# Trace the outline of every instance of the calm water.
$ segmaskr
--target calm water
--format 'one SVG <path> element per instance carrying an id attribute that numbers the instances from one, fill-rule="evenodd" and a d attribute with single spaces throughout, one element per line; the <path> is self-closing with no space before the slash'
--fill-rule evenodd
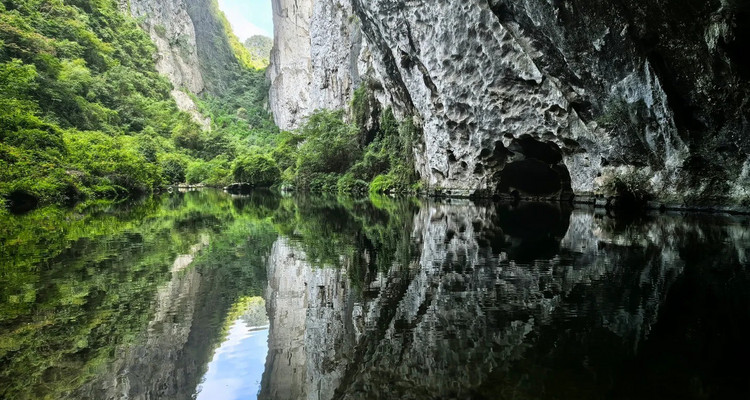
<path id="1" fill-rule="evenodd" d="M 425 200 L 292 198 L 260 193 L 237 199 L 216 191 L 171 194 L 121 205 L 67 209 L 46 208 L 21 216 L 0 216 L 0 399 L 378 399 L 750 399 L 750 227 L 745 217 L 694 215 L 656 215 L 635 219 L 618 219 L 589 210 L 528 203 L 515 206 L 464 201 L 438 202 Z"/>

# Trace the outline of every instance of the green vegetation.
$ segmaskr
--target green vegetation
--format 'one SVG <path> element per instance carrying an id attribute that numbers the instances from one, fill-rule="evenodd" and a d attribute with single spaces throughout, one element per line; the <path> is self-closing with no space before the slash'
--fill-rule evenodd
<path id="1" fill-rule="evenodd" d="M 218 17 L 223 26 L 231 48 L 233 52 L 242 66 L 248 69 L 262 69 L 268 67 L 268 56 L 264 57 L 259 57 L 256 53 L 252 52 L 245 46 L 241 43 L 234 33 L 229 22 L 224 14 L 220 9 L 217 0 L 211 0 L 211 12 Z"/>
<path id="2" fill-rule="evenodd" d="M 245 69 L 232 87 L 219 98 L 198 99 L 205 114 L 213 117 L 213 129 L 206 133 L 186 113 L 180 112 L 170 94 L 171 84 L 156 72 L 154 61 L 155 46 L 133 19 L 119 12 L 115 1 L 80 0 L 61 2 L 23 0 L 19 1 L 0 1 L 0 200 L 22 196 L 47 204 L 86 198 L 115 198 L 141 192 L 149 192 L 165 185 L 184 182 L 223 185 L 232 182 L 232 161 L 239 155 L 254 153 L 253 146 L 273 146 L 271 138 L 277 131 L 266 108 L 268 87 L 262 70 Z M 228 36 L 239 61 L 246 66 L 259 64 L 249 61 L 249 52 L 228 31 Z"/>
<path id="3" fill-rule="evenodd" d="M 293 132 L 279 132 L 271 121 L 271 116 L 262 105 L 267 103 L 268 84 L 259 70 L 247 70 L 243 80 L 221 97 L 209 97 L 200 102 L 203 113 L 212 117 L 212 132 L 218 136 L 232 138 L 237 159 L 231 165 L 232 179 L 258 185 L 293 187 L 300 191 L 325 192 L 348 194 L 414 192 L 418 178 L 413 168 L 414 162 L 413 146 L 420 132 L 410 117 L 399 123 L 390 108 L 381 112 L 373 133 L 364 128 L 371 113 L 370 95 L 364 87 L 355 92 L 352 108 L 354 122 L 347 122 L 347 115 L 342 111 L 319 110 L 312 114 L 300 128 Z M 190 168 L 194 173 L 188 175 L 188 182 L 197 183 L 211 175 L 211 181 L 201 181 L 208 184 L 216 182 L 217 170 L 226 173 L 227 163 L 207 163 L 195 162 Z"/>
<path id="4" fill-rule="evenodd" d="M 171 84 L 156 72 L 153 59 L 155 49 L 150 39 L 135 22 L 118 11 L 116 2 L 85 0 L 54 2 L 38 0 L 0 1 L 0 197 L 26 194 L 46 203 L 89 197 L 114 197 L 129 193 L 150 191 L 172 181 L 158 160 L 166 154 L 178 153 L 190 157 L 201 156 L 200 152 L 184 146 L 181 140 L 186 137 L 202 140 L 202 132 L 187 114 L 179 112 L 170 95 Z"/>
<path id="5" fill-rule="evenodd" d="M 413 170 L 413 143 L 418 133 L 410 117 L 399 123 L 389 108 L 381 112 L 366 84 L 354 93 L 352 122 L 343 112 L 318 111 L 296 132 L 279 132 L 268 109 L 268 84 L 262 67 L 266 65 L 237 40 L 214 0 L 212 10 L 222 23 L 232 51 L 242 67 L 225 90 L 199 98 L 192 96 L 202 114 L 211 118 L 211 130 L 203 130 L 188 113 L 180 112 L 171 96 L 172 85 L 155 71 L 155 46 L 135 20 L 119 12 L 116 0 L 82 0 L 51 2 L 44 0 L 0 1 L 0 206 L 9 200 L 44 205 L 82 199 L 111 199 L 151 192 L 167 185 L 184 183 L 223 186 L 238 180 L 249 180 L 258 185 L 296 187 L 300 190 L 352 193 L 411 191 L 417 178 Z M 374 128 L 364 128 L 374 117 Z"/>
<path id="6" fill-rule="evenodd" d="M 270 62 L 270 56 L 273 46 L 273 39 L 260 35 L 254 35 L 246 40 L 243 44 L 247 49 L 255 60 L 259 60 L 260 65 L 264 67 L 268 66 Z"/>
<path id="7" fill-rule="evenodd" d="M 261 155 L 251 155 L 236 159 L 231 170 L 235 181 L 240 182 L 248 183 L 257 187 L 269 187 L 280 181 L 280 172 L 275 161 L 269 157 Z"/>
<path id="8" fill-rule="evenodd" d="M 229 308 L 234 301 L 248 295 L 260 295 L 265 287 L 265 257 L 277 235 L 268 213 L 265 199 L 248 198 L 236 203 L 217 191 L 173 195 L 117 206 L 78 207 L 68 210 L 45 206 L 21 217 L 0 213 L 0 314 L 0 397 L 18 399 L 61 398 L 91 378 L 99 369 L 107 367 L 120 352 L 119 348 L 137 341 L 145 331 L 154 311 L 152 306 L 158 288 L 174 277 L 171 269 L 178 254 L 194 254 L 196 244 L 204 244 L 191 267 L 199 269 L 211 287 L 220 289 L 222 295 L 206 296 L 218 314 L 213 318 L 222 318 L 221 307 Z"/>
<path id="9" fill-rule="evenodd" d="M 343 112 L 319 111 L 308 118 L 304 126 L 298 132 L 305 140 L 300 146 L 296 162 L 296 186 L 301 189 L 324 190 L 335 189 L 338 176 L 344 174 L 360 156 L 361 150 L 358 144 L 357 130 L 354 126 L 344 123 L 342 119 Z"/>
<path id="10" fill-rule="evenodd" d="M 370 114 L 368 95 L 364 86 L 355 92 L 352 105 L 353 123 L 346 123 L 344 112 L 320 110 L 311 115 L 296 133 L 297 141 L 289 143 L 281 142 L 274 151 L 275 156 L 282 152 L 294 155 L 296 159 L 293 169 L 287 169 L 282 176 L 285 181 L 300 190 L 346 193 L 387 193 L 394 192 L 405 193 L 414 191 L 418 180 L 414 167 L 413 145 L 420 133 L 410 117 L 399 123 L 390 108 L 381 111 L 374 134 L 365 127 Z"/>

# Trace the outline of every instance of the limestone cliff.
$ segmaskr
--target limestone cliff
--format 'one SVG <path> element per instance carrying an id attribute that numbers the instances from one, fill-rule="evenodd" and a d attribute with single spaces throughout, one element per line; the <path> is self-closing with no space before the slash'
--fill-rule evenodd
<path id="1" fill-rule="evenodd" d="M 169 0 L 165 1 L 143 0 L 120 0 L 121 8 L 141 21 L 141 26 L 148 31 L 158 50 L 156 67 L 159 72 L 169 78 L 174 87 L 172 94 L 181 110 L 191 113 L 196 121 L 206 128 L 210 127 L 210 121 L 200 114 L 189 94 L 199 95 L 205 92 L 219 93 L 232 81 L 239 70 L 239 64 L 232 51 L 222 24 L 218 17 L 214 2 L 210 0 Z"/>
<path id="2" fill-rule="evenodd" d="M 276 45 L 271 62 L 271 107 L 282 130 L 295 127 L 316 108 L 346 108 L 353 90 L 365 81 L 383 106 L 393 105 L 400 116 L 413 115 L 423 126 L 423 139 L 415 147 L 416 169 L 426 187 L 455 195 L 516 193 L 531 197 L 559 197 L 620 194 L 678 204 L 747 205 L 750 200 L 750 62 L 742 44 L 750 38 L 749 9 L 743 2 L 720 0 L 681 2 L 674 0 L 625 0 L 608 4 L 587 0 L 562 1 L 450 0 L 416 2 L 385 0 L 274 0 Z"/>
<path id="3" fill-rule="evenodd" d="M 317 1 L 272 0 L 274 13 L 275 37 L 268 74 L 271 81 L 270 102 L 276 123 L 282 129 L 292 129 L 298 127 L 305 117 L 315 110 L 324 108 L 335 109 L 346 107 L 351 94 L 359 83 L 358 61 L 363 40 L 361 32 L 352 11 L 351 3 L 347 0 Z"/>

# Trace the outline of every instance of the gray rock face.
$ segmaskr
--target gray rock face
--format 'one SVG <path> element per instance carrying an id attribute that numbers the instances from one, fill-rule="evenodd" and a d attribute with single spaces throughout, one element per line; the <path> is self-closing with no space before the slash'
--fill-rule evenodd
<path id="1" fill-rule="evenodd" d="M 332 398 L 342 377 L 345 365 L 330 364 L 331 359 L 343 356 L 352 349 L 352 342 L 343 334 L 348 331 L 345 326 L 352 319 L 349 290 L 345 273 L 341 269 L 315 267 L 307 259 L 305 252 L 285 238 L 280 238 L 273 246 L 268 264 L 267 310 L 270 321 L 269 350 L 259 398 L 275 399 Z"/>
<path id="2" fill-rule="evenodd" d="M 360 62 L 363 51 L 363 37 L 349 0 L 316 1 L 310 0 L 273 0 L 275 35 L 268 75 L 271 81 L 270 102 L 276 123 L 280 128 L 285 130 L 297 128 L 316 109 L 338 109 L 347 107 L 350 98 L 360 81 L 360 68 L 367 70 L 369 64 Z"/>
<path id="3" fill-rule="evenodd" d="M 258 398 L 269 398 L 300 399 L 305 398 L 308 389 L 305 384 L 307 378 L 306 353 L 304 338 L 307 305 L 308 299 L 306 293 L 307 282 L 305 280 L 311 269 L 304 253 L 295 249 L 285 240 L 279 240 L 273 246 L 268 264 L 268 287 L 265 298 L 270 322 L 270 328 L 275 333 L 269 336 L 269 347 L 261 392 Z"/>
<path id="4" fill-rule="evenodd" d="M 200 69 L 203 76 L 207 92 L 214 94 L 219 94 L 226 90 L 237 78 L 240 72 L 240 65 L 229 43 L 223 24 L 218 15 L 220 11 L 217 7 L 217 3 L 213 0 L 183 0 L 187 6 L 187 12 L 195 27 L 196 37 L 196 51 L 198 56 Z"/>
<path id="5" fill-rule="evenodd" d="M 144 0 L 120 1 L 122 9 L 128 11 L 131 15 L 144 21 L 142 26 L 148 31 L 158 50 L 156 65 L 157 71 L 168 78 L 174 87 L 172 94 L 180 110 L 190 113 L 195 121 L 206 129 L 210 128 L 210 121 L 199 113 L 193 100 L 181 90 L 187 90 L 194 94 L 200 94 L 205 90 L 205 84 L 201 72 L 198 58 L 195 27 L 187 12 L 187 3 L 183 0 L 158 1 Z"/>
<path id="6" fill-rule="evenodd" d="M 180 110 L 190 113 L 195 121 L 206 129 L 210 129 L 210 120 L 202 115 L 186 91 L 197 96 L 205 92 L 218 93 L 226 87 L 227 83 L 232 81 L 239 67 L 229 44 L 222 26 L 210 1 L 206 0 L 169 0 L 165 1 L 143 0 L 120 0 L 120 8 L 141 20 L 143 28 L 147 30 L 158 50 L 156 68 L 172 82 L 174 89 L 172 93 Z"/>
<path id="7" fill-rule="evenodd" d="M 169 78 L 176 89 L 184 88 L 195 94 L 199 94 L 204 91 L 205 87 L 198 60 L 195 27 L 187 12 L 187 3 L 183 0 L 161 1 L 157 2 L 146 0 L 130 0 L 125 4 L 132 16 L 143 20 L 146 29 L 157 47 L 158 53 L 156 66 L 158 71 Z"/>
<path id="8" fill-rule="evenodd" d="M 415 147 L 416 169 L 427 187 L 455 195 L 511 193 L 534 197 L 601 194 L 640 193 L 665 202 L 738 205 L 748 202 L 750 178 L 750 110 L 747 56 L 738 49 L 748 36 L 747 7 L 715 0 L 686 7 L 674 0 L 647 1 L 629 0 L 613 5 L 584 0 L 570 2 L 485 0 L 414 2 L 384 0 L 320 0 L 292 1 L 276 0 L 276 48 L 271 63 L 271 104 L 278 123 L 284 129 L 294 128 L 316 108 L 345 108 L 357 83 L 367 80 L 382 92 L 376 96 L 383 105 L 393 105 L 401 116 L 414 115 L 423 126 L 423 140 Z"/>
<path id="9" fill-rule="evenodd" d="M 308 106 L 310 102 L 309 88 L 311 79 L 310 33 L 310 22 L 313 4 L 312 0 L 295 1 L 289 0 L 273 0 L 274 38 L 274 46 L 272 50 L 270 63 L 267 74 L 271 82 L 269 97 L 270 105 L 276 124 L 282 129 L 292 129 L 298 126 L 304 116 L 308 115 Z"/>

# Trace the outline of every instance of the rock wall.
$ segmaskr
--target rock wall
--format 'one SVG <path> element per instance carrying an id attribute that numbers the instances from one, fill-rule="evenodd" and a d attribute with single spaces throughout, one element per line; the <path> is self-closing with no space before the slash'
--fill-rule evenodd
<path id="1" fill-rule="evenodd" d="M 347 107 L 352 93 L 360 81 L 360 56 L 363 44 L 363 37 L 349 0 L 314 1 L 310 0 L 273 0 L 275 38 L 268 74 L 271 81 L 270 102 L 276 123 L 282 129 L 287 130 L 297 128 L 311 112 L 317 109 L 338 109 Z"/>
<path id="2" fill-rule="evenodd" d="M 352 92 L 361 82 L 367 82 L 382 105 L 393 105 L 400 116 L 416 116 L 424 131 L 422 139 L 415 147 L 416 167 L 426 188 L 454 195 L 513 193 L 529 197 L 556 197 L 629 194 L 670 203 L 745 206 L 750 199 L 750 85 L 749 62 L 741 44 L 750 37 L 749 9 L 744 3 L 715 0 L 693 2 L 628 0 L 613 4 L 584 0 L 569 1 L 437 0 L 429 3 L 386 0 L 275 0 L 276 46 L 271 63 L 271 104 L 278 124 L 284 129 L 294 128 L 316 108 L 346 108 Z"/>
<path id="3" fill-rule="evenodd" d="M 267 361 L 262 380 L 262 388 L 258 398 L 269 399 L 302 399 L 307 397 L 308 389 L 306 385 L 307 377 L 306 359 L 307 355 L 304 340 L 305 325 L 308 300 L 306 293 L 307 284 L 306 278 L 311 268 L 304 253 L 296 250 L 285 240 L 280 240 L 273 244 L 268 263 L 268 286 L 265 297 L 271 332 L 269 336 Z"/>
<path id="4" fill-rule="evenodd" d="M 120 0 L 120 8 L 141 21 L 141 26 L 149 33 L 157 48 L 157 56 L 156 69 L 172 82 L 174 89 L 172 93 L 180 109 L 191 114 L 194 120 L 206 129 L 210 129 L 210 120 L 201 115 L 189 94 L 199 95 L 205 92 L 218 93 L 225 88 L 227 83 L 231 82 L 240 65 L 233 54 L 222 25 L 216 15 L 210 0 L 169 0 L 165 1 L 143 0 Z"/>

